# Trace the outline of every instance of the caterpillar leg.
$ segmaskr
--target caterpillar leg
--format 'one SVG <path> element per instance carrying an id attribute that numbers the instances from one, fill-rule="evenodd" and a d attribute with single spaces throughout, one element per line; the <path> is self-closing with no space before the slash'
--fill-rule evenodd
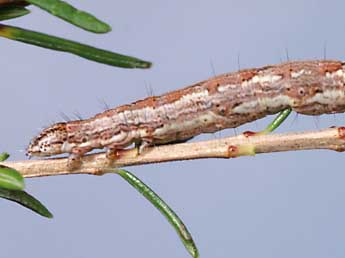
<path id="1" fill-rule="evenodd" d="M 161 143 L 157 143 L 153 144 L 152 141 L 153 143 L 152 139 L 148 139 L 146 138 L 139 142 L 137 142 L 135 143 L 135 147 L 137 150 L 137 156 L 143 153 L 147 148 L 148 147 L 155 145 L 156 146 L 162 145 L 173 144 L 184 143 L 192 139 L 194 137 L 189 137 L 189 138 L 177 140 L 172 142 L 165 143 L 159 144 Z"/>
<path id="2" fill-rule="evenodd" d="M 114 160 L 118 159 L 119 155 L 119 151 L 123 149 L 127 146 L 131 144 L 133 141 L 133 140 L 130 133 L 128 131 L 124 130 L 122 130 L 121 133 L 122 136 L 120 140 L 119 141 L 108 146 L 107 145 L 106 157 L 108 161 L 109 165 L 111 165 Z"/>
<path id="3" fill-rule="evenodd" d="M 243 133 L 246 136 L 260 135 L 264 135 L 270 133 L 276 129 L 284 122 L 291 112 L 292 111 L 291 108 L 287 108 L 279 113 L 271 123 L 263 130 L 259 132 L 255 132 L 247 131 Z"/>
<path id="4" fill-rule="evenodd" d="M 194 138 L 195 137 L 187 137 L 189 138 L 181 139 L 180 139 L 166 143 L 161 144 L 159 143 L 154 145 L 160 145 L 175 144 L 184 143 Z"/>
<path id="5" fill-rule="evenodd" d="M 92 150 L 89 147 L 85 148 L 80 148 L 76 147 L 78 148 L 73 148 L 71 153 L 68 159 L 68 161 L 67 166 L 69 170 L 73 170 L 78 168 L 80 167 L 82 163 L 81 159 L 83 155 Z"/>
<path id="6" fill-rule="evenodd" d="M 111 166 L 115 165 L 112 163 L 118 159 L 119 159 L 122 150 L 125 150 L 119 146 L 119 145 L 109 146 L 106 152 L 106 166 Z M 141 144 L 137 146 L 137 144 L 135 144 L 135 148 L 136 152 L 135 151 L 134 157 L 138 156 L 140 154 L 145 150 L 148 145 L 144 144 Z"/>
<path id="7" fill-rule="evenodd" d="M 152 140 L 148 139 L 143 139 L 142 141 L 138 142 L 135 143 L 135 147 L 137 151 L 136 155 L 138 156 L 143 153 L 144 153 L 146 149 L 150 146 L 152 146 Z"/>
<path id="8" fill-rule="evenodd" d="M 119 155 L 119 151 L 120 149 L 115 146 L 111 146 L 113 147 L 108 147 L 107 151 L 106 152 L 106 157 L 109 162 L 111 162 L 117 159 L 118 159 Z"/>

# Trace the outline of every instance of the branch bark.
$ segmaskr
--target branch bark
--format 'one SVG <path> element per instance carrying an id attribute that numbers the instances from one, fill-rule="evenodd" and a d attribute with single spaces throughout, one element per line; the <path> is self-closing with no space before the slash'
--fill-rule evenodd
<path id="1" fill-rule="evenodd" d="M 67 166 L 67 158 L 55 158 L 40 160 L 32 160 L 5 162 L 0 163 L 13 168 L 21 172 L 24 177 L 36 177 L 71 174 L 85 174 L 102 175 L 108 172 L 114 171 L 114 168 L 173 161 L 206 158 L 232 158 L 242 156 L 248 156 L 263 153 L 303 150 L 322 149 L 327 149 L 337 151 L 345 151 L 345 127 L 336 127 L 323 130 L 298 133 L 272 134 L 262 135 L 248 132 L 234 137 L 229 137 L 221 139 L 207 141 L 158 146 L 147 149 L 143 154 L 137 155 L 136 149 L 125 150 L 121 151 L 117 160 L 110 163 L 106 158 L 104 153 L 92 154 L 86 155 L 82 160 L 82 165 L 77 169 L 73 170 L 69 170 Z"/>

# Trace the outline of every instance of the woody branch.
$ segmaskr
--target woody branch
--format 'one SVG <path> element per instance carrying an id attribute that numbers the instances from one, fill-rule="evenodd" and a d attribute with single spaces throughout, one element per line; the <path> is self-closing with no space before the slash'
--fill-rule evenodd
<path id="1" fill-rule="evenodd" d="M 297 133 L 274 134 L 262 135 L 242 134 L 237 136 L 214 140 L 198 142 L 158 146 L 150 148 L 138 156 L 135 149 L 121 151 L 117 160 L 111 163 L 107 159 L 104 153 L 85 155 L 82 160 L 82 164 L 79 168 L 72 171 L 68 169 L 67 162 L 68 158 L 56 158 L 40 160 L 32 160 L 4 162 L 2 164 L 13 168 L 21 172 L 24 177 L 35 177 L 74 174 L 86 174 L 101 175 L 112 171 L 116 168 L 138 165 L 183 160 L 207 158 L 232 158 L 242 156 L 250 156 L 262 153 L 319 149 L 327 149 L 337 151 L 345 151 L 345 127 L 335 127 L 323 130 Z"/>

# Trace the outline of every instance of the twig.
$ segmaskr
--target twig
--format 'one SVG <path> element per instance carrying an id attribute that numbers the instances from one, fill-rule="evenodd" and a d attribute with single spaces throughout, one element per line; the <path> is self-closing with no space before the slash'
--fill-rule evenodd
<path id="1" fill-rule="evenodd" d="M 272 134 L 266 135 L 258 135 L 248 132 L 235 137 L 230 137 L 221 139 L 199 142 L 157 146 L 148 149 L 137 157 L 136 150 L 126 150 L 119 152 L 119 156 L 117 160 L 110 164 L 106 158 L 104 153 L 86 155 L 82 160 L 82 164 L 79 168 L 72 171 L 67 168 L 67 158 L 56 158 L 40 160 L 31 160 L 8 162 L 0 163 L 13 168 L 21 172 L 24 177 L 35 177 L 59 175 L 72 174 L 86 174 L 101 175 L 108 172 L 114 171 L 114 167 L 122 167 L 147 164 L 173 161 L 206 158 L 230 158 L 253 155 L 263 153 L 303 150 L 320 149 L 326 149 L 338 151 L 345 151 L 345 127 L 336 127 L 323 130 L 298 133 Z"/>

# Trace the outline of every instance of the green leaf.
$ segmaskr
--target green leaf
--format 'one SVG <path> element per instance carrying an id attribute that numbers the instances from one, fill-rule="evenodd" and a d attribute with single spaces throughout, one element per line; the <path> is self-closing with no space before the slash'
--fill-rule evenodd
<path id="1" fill-rule="evenodd" d="M 12 190 L 1 188 L 0 189 L 0 197 L 16 202 L 21 205 L 25 207 L 30 209 L 36 213 L 48 218 L 52 218 L 53 216 L 47 208 L 39 201 L 32 196 L 27 193 L 23 191 Z"/>
<path id="2" fill-rule="evenodd" d="M 81 28 L 92 32 L 99 33 L 106 33 L 111 31 L 111 27 L 107 24 L 101 21 L 94 16 L 86 12 L 77 9 L 71 5 L 63 1 L 57 0 L 27 0 L 27 2 L 37 6 L 62 19 Z"/>
<path id="3" fill-rule="evenodd" d="M 191 235 L 181 219 L 178 216 L 156 193 L 137 177 L 128 171 L 124 170 L 115 171 L 137 190 L 158 209 L 166 218 L 169 222 L 175 229 L 181 240 L 189 253 L 195 258 L 199 257 L 199 253 L 197 248 L 193 240 Z"/>
<path id="4" fill-rule="evenodd" d="M 12 190 L 23 190 L 25 186 L 23 176 L 17 171 L 11 168 L 1 165 L 0 166 L 0 187 Z"/>
<path id="5" fill-rule="evenodd" d="M 23 29 L 16 27 L 0 24 L 0 36 L 14 40 L 54 50 L 72 53 L 81 57 L 98 62 L 110 65 L 115 66 L 126 68 L 150 68 L 152 63 L 145 61 L 132 57 L 119 54 L 105 50 L 96 48 L 83 44 L 65 39 L 41 33 Z"/>
<path id="6" fill-rule="evenodd" d="M 10 155 L 8 153 L 4 152 L 0 154 L 0 162 L 2 162 L 8 159 Z"/>
<path id="7" fill-rule="evenodd" d="M 276 117 L 266 128 L 266 129 L 259 133 L 262 134 L 266 134 L 270 133 L 276 129 L 284 122 L 291 112 L 292 111 L 291 108 L 287 108 L 279 113 Z"/>
<path id="8" fill-rule="evenodd" d="M 5 20 L 11 19 L 26 15 L 30 13 L 31 12 L 27 9 L 23 7 L 19 6 L 8 6 L 4 7 L 1 7 L 0 10 L 0 21 Z"/>

